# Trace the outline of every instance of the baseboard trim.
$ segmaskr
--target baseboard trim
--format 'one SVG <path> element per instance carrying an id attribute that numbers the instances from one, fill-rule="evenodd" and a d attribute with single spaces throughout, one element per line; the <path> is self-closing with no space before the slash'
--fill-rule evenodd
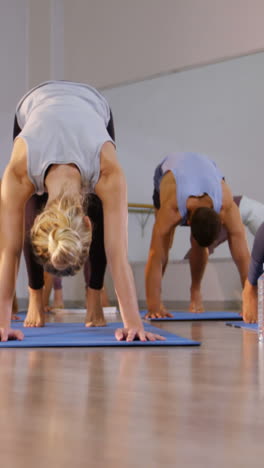
<path id="1" fill-rule="evenodd" d="M 204 301 L 204 306 L 206 310 L 241 310 L 241 301 L 227 300 L 229 301 Z M 165 307 L 171 310 L 188 310 L 189 306 L 189 301 L 164 301 L 163 303 Z M 65 308 L 84 308 L 85 306 L 84 301 L 71 301 L 65 300 Z M 28 304 L 28 298 L 18 298 L 19 310 L 27 308 Z M 146 309 L 146 301 L 139 301 L 139 309 Z M 118 306 L 117 302 L 111 300 L 111 306 Z"/>
<path id="2" fill-rule="evenodd" d="M 229 300 L 227 301 L 204 301 L 203 303 L 206 310 L 213 310 L 217 311 L 224 310 L 240 310 L 241 308 L 241 301 Z M 169 309 L 172 310 L 188 310 L 189 308 L 189 301 L 163 301 L 164 306 Z M 140 309 L 145 309 L 146 307 L 146 302 L 144 301 L 139 301 L 139 305 Z"/>

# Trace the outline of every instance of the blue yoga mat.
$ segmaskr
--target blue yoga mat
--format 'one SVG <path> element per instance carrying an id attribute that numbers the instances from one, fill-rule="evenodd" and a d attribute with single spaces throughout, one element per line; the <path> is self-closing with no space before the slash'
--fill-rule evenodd
<path id="1" fill-rule="evenodd" d="M 208 311 L 200 313 L 195 313 L 180 311 L 169 312 L 174 316 L 172 317 L 157 318 L 147 319 L 153 321 L 189 321 L 212 320 L 243 320 L 239 312 L 227 311 Z M 141 312 L 141 316 L 143 319 L 147 312 L 145 309 Z"/>
<path id="2" fill-rule="evenodd" d="M 0 348 L 15 348 L 72 347 L 100 347 L 141 346 L 197 346 L 201 343 L 168 332 L 147 324 L 144 328 L 151 332 L 160 334 L 167 339 L 163 341 L 148 342 L 132 341 L 134 342 L 118 341 L 115 338 L 114 333 L 117 328 L 123 328 L 123 324 L 113 322 L 104 327 L 87 328 L 81 323 L 47 323 L 45 327 L 41 328 L 24 328 L 22 323 L 13 323 L 13 328 L 22 330 L 25 336 L 23 341 L 16 341 L 0 342 Z"/>
<path id="3" fill-rule="evenodd" d="M 243 322 L 227 322 L 226 325 L 228 326 L 232 326 L 236 328 L 241 328 L 256 331 L 257 333 L 258 329 L 258 324 L 256 323 L 252 324 L 248 324 L 242 321 Z"/>

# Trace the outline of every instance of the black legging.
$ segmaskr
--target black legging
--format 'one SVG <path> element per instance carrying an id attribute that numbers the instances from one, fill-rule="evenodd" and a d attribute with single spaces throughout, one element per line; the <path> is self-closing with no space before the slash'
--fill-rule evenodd
<path id="1" fill-rule="evenodd" d="M 253 285 L 257 285 L 258 277 L 263 273 L 264 255 L 264 222 L 258 229 L 256 233 L 252 249 L 251 258 L 249 267 L 248 278 L 249 282 Z"/>
<path id="2" fill-rule="evenodd" d="M 85 204 L 85 213 L 90 219 L 93 225 L 91 246 L 90 247 L 89 257 L 84 266 L 84 273 L 86 285 L 93 289 L 100 290 L 103 286 L 107 261 L 104 246 L 103 210 L 101 200 L 94 194 L 89 194 Z M 25 237 L 23 250 L 25 259 L 28 277 L 28 284 L 31 289 L 41 289 L 44 285 L 44 278 L 43 267 L 38 263 L 34 254 L 30 238 L 30 232 L 36 217 L 41 211 L 46 204 L 48 196 L 45 192 L 42 196 L 34 194 L 27 202 L 25 212 Z M 114 126 L 112 112 L 110 112 L 110 119 L 107 128 L 107 130 L 112 140 L 115 140 Z M 13 140 L 17 137 L 21 130 L 15 117 L 13 133 Z"/>

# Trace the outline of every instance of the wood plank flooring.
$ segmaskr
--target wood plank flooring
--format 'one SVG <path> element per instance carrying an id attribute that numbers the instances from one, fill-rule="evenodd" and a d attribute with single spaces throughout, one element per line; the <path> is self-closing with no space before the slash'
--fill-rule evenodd
<path id="1" fill-rule="evenodd" d="M 102 468 L 164 467 L 263 468 L 264 464 L 264 349 L 258 343 L 256 333 L 227 327 L 224 322 L 175 323 L 159 324 L 159 328 L 202 341 L 202 347 L 117 349 L 113 348 L 17 349 L 1 349 L 0 354 L 0 453 L 1 467 L 8 468 L 77 468 L 81 467 Z M 77 321 L 84 319 L 79 315 L 64 315 L 60 313 L 56 320 Z"/>

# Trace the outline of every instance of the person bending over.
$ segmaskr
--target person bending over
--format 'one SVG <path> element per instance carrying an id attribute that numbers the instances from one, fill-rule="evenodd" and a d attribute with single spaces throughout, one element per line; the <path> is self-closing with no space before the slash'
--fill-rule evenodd
<path id="1" fill-rule="evenodd" d="M 83 268 L 86 286 L 86 307 L 87 311 L 85 320 L 86 326 L 104 326 L 106 323 L 103 312 L 102 295 L 102 291 L 106 266 L 106 257 L 104 245 L 103 210 L 101 200 L 94 194 L 87 194 L 84 204 L 84 212 L 89 218 L 92 224 L 92 236 L 91 245 L 89 251 L 89 256 L 84 263 Z M 29 286 L 29 290 L 33 296 L 35 291 L 39 291 L 43 288 L 43 293 L 44 311 L 47 312 L 47 303 L 52 283 L 56 285 L 56 291 L 60 292 L 62 297 L 62 290 L 61 277 L 49 273 L 45 270 L 43 278 L 43 266 L 39 264 L 33 250 L 31 239 L 31 231 L 36 218 L 46 205 L 48 198 L 47 192 L 42 195 L 34 194 L 29 200 L 26 205 L 25 216 L 25 238 L 23 247 L 28 276 Z M 25 326 L 42 326 L 44 322 L 44 315 L 41 321 L 36 322 L 35 305 L 32 301 L 29 305 L 28 313 L 24 323 Z M 113 131 L 108 131 L 112 138 Z"/>
<path id="2" fill-rule="evenodd" d="M 257 314 L 258 302 L 258 296 L 257 283 L 259 276 L 263 273 L 264 255 L 264 221 L 259 228 L 256 234 L 253 245 L 251 256 L 248 276 L 245 283 L 242 295 L 242 306 L 243 320 L 247 323 L 256 323 L 258 318 Z"/>
<path id="3" fill-rule="evenodd" d="M 191 274 L 190 303 L 189 312 L 200 312 L 204 311 L 201 293 L 201 283 L 209 255 L 208 248 L 218 237 L 222 224 L 227 232 L 230 250 L 239 272 L 242 286 L 244 285 L 247 275 L 250 255 L 248 249 L 245 231 L 237 206 L 233 200 L 232 193 L 223 176 L 213 161 L 202 155 L 193 153 L 179 153 L 165 157 L 156 169 L 154 176 L 154 188 L 153 201 L 156 212 L 145 275 L 147 306 L 148 310 L 147 317 L 156 317 L 171 316 L 162 305 L 161 298 L 161 284 L 168 260 L 168 253 L 173 241 L 175 228 L 180 225 L 191 227 L 191 249 L 189 258 Z"/>
<path id="4" fill-rule="evenodd" d="M 118 299 L 124 327 L 116 331 L 115 335 L 118 340 L 125 339 L 129 341 L 138 338 L 143 341 L 163 338 L 145 331 L 139 314 L 133 277 L 127 258 L 127 197 L 126 180 L 118 161 L 114 143 L 107 130 L 110 119 L 110 108 L 105 99 L 93 88 L 85 84 L 62 81 L 50 81 L 39 85 L 27 93 L 18 104 L 16 111 L 16 122 L 21 131 L 15 139 L 10 160 L 3 175 L 1 195 L 0 322 L 0 336 L 3 341 L 14 338 L 23 339 L 23 332 L 10 328 L 12 305 L 20 257 L 24 241 L 25 206 L 33 194 L 42 195 L 46 192 L 48 199 L 44 210 L 35 218 L 31 233 L 31 240 L 35 254 L 42 266 L 50 273 L 63 276 L 73 275 L 82 267 L 88 256 L 92 237 L 92 224 L 84 209 L 87 193 L 95 193 L 102 202 L 104 222 L 104 242 L 106 254 Z M 25 324 L 44 326 L 43 283 L 41 279 L 37 289 L 29 288 L 29 308 Z"/>

